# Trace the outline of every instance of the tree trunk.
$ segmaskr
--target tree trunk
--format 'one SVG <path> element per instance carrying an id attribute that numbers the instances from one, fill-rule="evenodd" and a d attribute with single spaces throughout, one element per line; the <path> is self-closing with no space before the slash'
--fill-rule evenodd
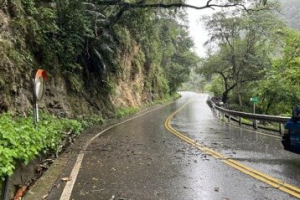
<path id="1" fill-rule="evenodd" d="M 242 99 L 241 88 L 241 83 L 237 81 L 237 85 L 236 89 L 237 87 L 237 92 L 238 96 L 239 106 L 242 107 L 243 105 Z"/>
<path id="2" fill-rule="evenodd" d="M 267 115 L 271 106 L 272 106 L 274 100 L 275 99 L 271 98 L 268 103 L 267 106 L 266 110 L 265 111 L 266 116 Z"/>
<path id="3" fill-rule="evenodd" d="M 243 106 L 242 97 L 242 96 L 239 92 L 238 96 L 240 108 L 241 107 Z"/>
<path id="4" fill-rule="evenodd" d="M 223 91 L 222 98 L 222 102 L 225 104 L 227 102 L 228 98 L 228 92 L 230 91 L 225 91 L 224 93 Z"/>

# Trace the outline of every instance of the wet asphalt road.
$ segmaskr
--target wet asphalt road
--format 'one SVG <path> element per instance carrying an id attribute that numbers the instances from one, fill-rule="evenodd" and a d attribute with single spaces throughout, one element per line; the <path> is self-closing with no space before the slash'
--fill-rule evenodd
<path id="1" fill-rule="evenodd" d="M 296 198 L 269 185 L 245 174 L 231 167 L 184 142 L 166 130 L 163 123 L 169 115 L 179 108 L 191 98 L 194 98 L 182 111 L 173 118 L 171 124 L 176 130 L 221 153 L 245 165 L 289 184 L 299 187 L 300 183 L 300 155 L 284 151 L 279 139 L 252 132 L 251 128 L 241 129 L 232 124 L 224 123 L 214 117 L 206 103 L 207 95 L 184 92 L 183 97 L 174 103 L 113 128 L 94 140 L 87 149 L 77 178 L 70 199 L 79 200 L 87 199 L 104 200 L 114 199 L 119 200 L 158 200 L 209 200 L 274 199 L 283 200 Z M 54 194 L 47 199 L 57 199 Z"/>

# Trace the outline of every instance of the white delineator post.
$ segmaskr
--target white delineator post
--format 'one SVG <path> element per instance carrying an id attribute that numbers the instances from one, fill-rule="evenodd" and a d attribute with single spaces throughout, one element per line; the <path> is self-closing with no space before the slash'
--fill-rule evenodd
<path id="1" fill-rule="evenodd" d="M 254 98 L 250 98 L 250 100 L 253 104 L 253 114 L 257 113 L 256 112 L 255 109 L 255 104 L 258 103 L 258 97 L 252 97 Z M 253 126 L 256 130 L 257 128 L 257 121 L 255 120 L 253 120 Z"/>

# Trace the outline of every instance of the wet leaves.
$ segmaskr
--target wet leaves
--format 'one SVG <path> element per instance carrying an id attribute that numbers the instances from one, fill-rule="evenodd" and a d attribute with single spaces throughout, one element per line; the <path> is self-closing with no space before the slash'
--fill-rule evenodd
<path id="1" fill-rule="evenodd" d="M 28 186 L 23 186 L 19 188 L 14 198 L 14 200 L 21 200 L 25 193 L 26 193 L 27 189 Z"/>
<path id="2" fill-rule="evenodd" d="M 39 163 L 35 169 L 36 172 L 40 174 L 41 174 L 48 169 L 51 164 L 53 163 L 53 159 L 47 159 L 43 160 L 40 164 Z"/>

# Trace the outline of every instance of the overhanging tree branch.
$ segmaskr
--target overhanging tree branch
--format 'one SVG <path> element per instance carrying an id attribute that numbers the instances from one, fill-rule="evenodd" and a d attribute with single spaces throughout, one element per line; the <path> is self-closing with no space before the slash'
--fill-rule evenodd
<path id="1" fill-rule="evenodd" d="M 170 4 L 164 3 L 154 3 L 150 4 L 144 3 L 147 1 L 142 0 L 136 3 L 131 3 L 125 2 L 118 0 L 112 0 L 108 1 L 99 1 L 98 4 L 99 5 L 114 6 L 118 5 L 119 6 L 124 6 L 132 8 L 190 8 L 194 9 L 199 10 L 210 8 L 210 9 L 219 8 L 239 7 L 247 11 L 257 11 L 261 10 L 270 9 L 267 5 L 268 4 L 263 4 L 262 3 L 263 7 L 255 9 L 250 8 L 252 9 L 246 7 L 243 3 L 235 3 L 215 4 L 211 4 L 212 0 L 208 0 L 206 4 L 203 6 L 196 6 L 184 3 L 168 3 Z"/>
<path id="2" fill-rule="evenodd" d="M 212 0 L 207 0 L 206 4 L 203 6 L 196 6 L 184 3 L 150 3 L 152 4 L 146 3 L 146 0 L 140 0 L 135 3 L 129 3 L 122 0 L 102 0 L 104 1 L 99 1 L 98 0 L 97 5 L 102 6 L 117 6 L 121 9 L 119 11 L 116 15 L 111 17 L 108 21 L 106 28 L 110 29 L 116 23 L 122 18 L 123 14 L 127 11 L 131 9 L 140 8 L 167 8 L 165 9 L 172 8 L 190 8 L 200 10 L 209 8 L 211 9 L 218 8 L 222 8 L 239 7 L 247 11 L 247 12 L 252 11 L 257 11 L 262 10 L 269 9 L 266 5 L 266 4 L 265 0 L 262 4 L 263 6 L 262 8 L 252 9 L 247 8 L 243 3 L 235 3 L 215 4 L 211 4 Z"/>
<path id="3" fill-rule="evenodd" d="M 144 2 L 134 3 L 121 2 L 113 1 L 105 1 L 97 3 L 100 5 L 104 5 L 109 6 L 107 5 L 113 6 L 117 5 L 121 6 L 125 6 L 133 8 L 184 8 L 190 8 L 199 10 L 209 8 L 214 9 L 214 7 L 226 8 L 227 7 L 241 7 L 246 10 L 249 10 L 242 4 L 235 3 L 233 4 L 226 4 L 222 5 L 216 4 L 210 4 L 210 0 L 206 5 L 202 6 L 195 6 L 183 3 L 177 3 L 167 4 L 163 3 L 147 4 L 142 3 Z"/>

